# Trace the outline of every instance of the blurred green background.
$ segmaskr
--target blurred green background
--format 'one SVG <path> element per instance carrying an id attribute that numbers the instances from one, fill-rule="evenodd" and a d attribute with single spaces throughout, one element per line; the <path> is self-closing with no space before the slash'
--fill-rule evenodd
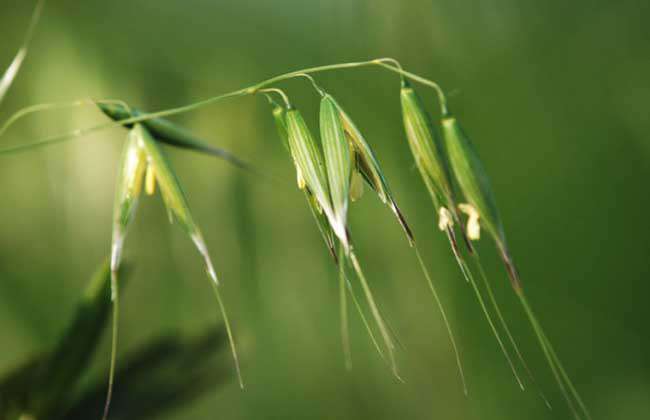
<path id="1" fill-rule="evenodd" d="M 246 86 L 267 77 L 303 67 L 386 56 L 398 58 L 406 68 L 440 82 L 451 94 L 450 103 L 472 137 L 491 176 L 511 246 L 532 303 L 595 419 L 650 418 L 649 250 L 650 113 L 649 7 L 643 1 L 402 1 L 370 0 L 302 1 L 59 1 L 48 2 L 22 71 L 0 110 L 2 120 L 24 105 L 84 98 L 119 98 L 148 111 L 164 109 Z M 351 209 L 351 227 L 363 265 L 381 304 L 403 346 L 398 358 L 406 384 L 397 383 L 372 347 L 356 314 L 352 314 L 353 371 L 345 372 L 339 337 L 339 306 L 336 273 L 295 181 L 293 168 L 276 135 L 266 100 L 252 97 L 232 100 L 174 118 L 213 144 L 226 147 L 268 174 L 262 177 L 247 174 L 211 158 L 173 149 L 169 152 L 214 259 L 237 336 L 247 388 L 242 392 L 233 380 L 181 409 L 169 412 L 164 419 L 313 419 L 566 419 L 570 416 L 488 239 L 480 244 L 487 268 L 515 334 L 554 410 L 548 411 L 533 388 L 520 392 L 466 283 L 455 266 L 422 183 L 416 172 L 402 130 L 396 75 L 372 67 L 318 75 L 318 81 L 342 103 L 375 148 L 395 194 L 415 232 L 442 295 L 460 343 L 470 394 L 463 396 L 446 333 L 411 250 L 389 211 L 369 194 Z M 55 343 L 91 273 L 109 251 L 114 180 L 125 130 L 115 128 L 63 144 L 0 158 L 0 372 L 7 371 Z M 159 196 L 143 200 L 124 252 L 136 271 L 122 301 L 120 353 L 167 331 L 199 331 L 221 321 L 199 258 L 180 228 L 169 225 Z M 88 107 L 39 114 L 13 128 L 0 142 L 6 146 L 107 121 L 98 111 Z M 7 67 L 22 39 L 33 3 L 4 1 L 0 10 L 0 68 Z M 282 84 L 316 130 L 318 100 L 305 80 Z M 108 339 L 91 370 L 101 380 L 107 373 Z M 432 94 L 421 89 L 434 111 Z"/>

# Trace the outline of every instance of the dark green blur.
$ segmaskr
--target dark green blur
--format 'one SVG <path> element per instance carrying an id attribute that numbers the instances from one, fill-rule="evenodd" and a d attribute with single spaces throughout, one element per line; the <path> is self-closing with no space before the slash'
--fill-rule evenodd
<path id="1" fill-rule="evenodd" d="M 20 74 L 0 107 L 0 123 L 24 105 L 80 99 L 120 99 L 145 112 L 174 107 L 247 86 L 265 78 L 304 67 L 389 56 L 396 58 L 409 70 L 439 82 L 449 94 L 449 106 L 471 138 L 489 174 L 511 251 L 530 301 L 595 419 L 650 419 L 650 304 L 650 230 L 648 182 L 650 175 L 650 58 L 650 11 L 643 1 L 419 1 L 358 0 L 308 1 L 51 1 L 47 4 Z M 263 96 L 227 100 L 172 119 L 200 138 L 234 153 L 264 175 L 252 175 L 213 157 L 167 148 L 215 263 L 238 342 L 246 390 L 240 391 L 235 379 L 209 390 L 191 404 L 168 409 L 161 419 L 567 419 L 569 413 L 513 293 L 505 271 L 486 234 L 479 246 L 486 268 L 527 361 L 555 409 L 548 411 L 532 386 L 520 392 L 468 286 L 459 274 L 404 136 L 399 97 L 399 76 L 379 68 L 366 68 L 317 74 L 317 82 L 340 103 L 373 147 L 396 200 L 412 228 L 445 303 L 461 349 L 470 395 L 464 397 L 444 326 L 408 243 L 389 209 L 370 193 L 350 207 L 350 228 L 362 266 L 401 345 L 397 358 L 406 384 L 398 383 L 374 350 L 354 310 L 350 310 L 353 370 L 346 373 L 340 342 L 337 272 L 295 181 L 294 168 L 277 134 L 269 105 Z M 109 252 L 115 177 L 126 130 L 114 127 L 64 144 L 0 157 L 0 376 L 57 345 L 91 274 Z M 199 256 L 178 225 L 170 225 L 159 195 L 143 198 L 126 242 L 124 256 L 134 268 L 121 304 L 120 355 L 129 353 L 155 338 L 180 332 L 192 337 L 222 322 Z M 95 106 L 87 106 L 40 113 L 18 124 L 0 139 L 0 148 L 109 121 Z M 21 41 L 32 9 L 31 1 L 0 3 L 0 72 L 8 66 Z M 307 80 L 281 83 L 316 134 L 319 98 Z M 107 376 L 109 344 L 106 335 L 76 393 Z M 429 110 L 438 118 L 434 92 L 414 84 Z"/>

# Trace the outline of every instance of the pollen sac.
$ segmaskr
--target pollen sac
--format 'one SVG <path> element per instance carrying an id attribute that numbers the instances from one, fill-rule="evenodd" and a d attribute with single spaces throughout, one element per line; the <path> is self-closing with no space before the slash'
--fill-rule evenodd
<path id="1" fill-rule="evenodd" d="M 114 206 L 112 242 L 111 253 L 111 269 L 114 273 L 118 270 L 120 262 L 124 239 L 138 204 L 138 199 L 141 193 L 144 174 L 147 166 L 147 160 L 143 149 L 141 143 L 135 133 L 131 131 L 128 135 L 123 151 L 118 176 Z"/>
<path id="2" fill-rule="evenodd" d="M 466 234 L 468 239 L 473 240 L 480 240 L 480 224 L 479 222 L 480 216 L 477 210 L 470 204 L 462 203 L 458 205 L 459 210 L 464 213 L 468 216 L 468 220 L 466 226 Z"/>
<path id="3" fill-rule="evenodd" d="M 156 181 L 155 176 L 155 170 L 152 165 L 147 165 L 147 168 L 145 176 L 145 190 L 148 196 L 149 195 L 153 195 L 155 192 Z"/>
<path id="4" fill-rule="evenodd" d="M 362 189 L 362 184 L 355 179 L 355 175 L 360 175 L 367 184 L 375 191 L 382 202 L 390 207 L 404 231 L 410 244 L 414 243 L 413 235 L 405 219 L 395 201 L 374 152 L 353 121 L 340 105 L 334 99 L 330 97 L 338 112 L 344 131 L 347 140 L 353 156 L 354 168 L 352 173 L 350 198 L 351 197 L 352 202 L 361 197 Z"/>
<path id="5" fill-rule="evenodd" d="M 320 121 L 321 137 L 325 161 L 326 171 L 329 183 L 330 195 L 336 224 L 344 229 L 347 224 L 347 214 L 352 168 L 350 150 L 338 112 L 331 96 L 326 94 L 322 98 L 320 106 Z"/>
<path id="6" fill-rule="evenodd" d="M 439 219 L 438 226 L 441 231 L 445 231 L 453 227 L 454 223 L 453 221 L 453 217 L 450 211 L 445 207 L 440 207 L 439 212 Z"/>
<path id="7" fill-rule="evenodd" d="M 445 206 L 455 211 L 450 173 L 443 144 L 431 123 L 430 119 L 417 94 L 407 81 L 404 80 L 400 95 L 404 126 L 409 145 L 417 167 L 432 195 L 436 206 Z"/>
<path id="8" fill-rule="evenodd" d="M 459 208 L 469 215 L 467 231 L 468 237 L 479 235 L 478 218 L 482 220 L 484 226 L 500 245 L 504 245 L 505 239 L 495 200 L 484 168 L 472 144 L 459 125 L 455 117 L 447 115 L 442 118 L 442 131 L 449 157 L 450 164 L 462 194 L 471 206 L 471 211 L 467 206 Z M 476 213 L 475 220 L 476 226 L 471 228 L 472 218 L 472 212 Z"/>

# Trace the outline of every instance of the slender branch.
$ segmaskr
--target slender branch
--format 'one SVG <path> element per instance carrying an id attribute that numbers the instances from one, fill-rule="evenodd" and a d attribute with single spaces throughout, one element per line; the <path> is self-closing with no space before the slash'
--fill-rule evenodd
<path id="1" fill-rule="evenodd" d="M 143 114 L 120 120 L 45 138 L 30 144 L 14 146 L 0 150 L 0 155 L 26 150 L 37 147 L 53 144 L 92 133 L 110 127 L 128 125 L 153 119 L 166 117 L 191 111 L 226 99 L 254 94 L 267 87 L 276 83 L 296 77 L 304 77 L 304 74 L 310 74 L 328 71 L 373 66 L 380 66 L 412 80 L 435 89 L 438 94 L 443 115 L 447 112 L 445 96 L 441 88 L 437 83 L 402 69 L 394 59 L 385 58 L 366 61 L 334 64 L 307 68 L 290 72 L 267 79 L 251 86 L 209 98 L 190 104 L 156 112 Z M 389 62 L 394 64 L 385 64 Z"/>

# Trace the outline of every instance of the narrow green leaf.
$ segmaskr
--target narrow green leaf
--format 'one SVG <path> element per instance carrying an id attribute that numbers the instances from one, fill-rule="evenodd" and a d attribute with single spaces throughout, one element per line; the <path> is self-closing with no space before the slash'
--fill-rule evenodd
<path id="1" fill-rule="evenodd" d="M 116 381 L 119 385 L 114 393 L 110 419 L 129 420 L 151 419 L 164 417 L 172 411 L 187 406 L 201 396 L 218 392 L 231 381 L 232 376 L 229 370 L 224 368 L 225 356 L 223 352 L 227 349 L 227 336 L 222 327 L 204 331 L 195 336 L 186 336 L 179 331 L 172 331 L 162 336 L 153 338 L 142 345 L 124 355 L 122 366 L 116 373 Z M 104 383 L 96 383 L 85 387 L 62 416 L 45 416 L 40 418 L 53 420 L 76 419 L 97 419 L 97 407 L 103 403 Z"/>
<path id="2" fill-rule="evenodd" d="M 206 154 L 221 158 L 239 168 L 255 172 L 255 171 L 250 165 L 224 149 L 213 146 L 199 139 L 183 128 L 163 118 L 154 118 L 140 123 L 145 126 L 157 141 L 176 147 L 187 149 L 200 153 Z M 98 102 L 97 105 L 103 113 L 115 121 L 118 121 L 139 116 L 146 114 L 134 108 L 129 110 L 122 105 L 116 103 Z M 130 129 L 133 126 L 125 126 Z"/>
<path id="3" fill-rule="evenodd" d="M 37 355 L 26 365 L 9 374 L 0 385 L 0 418 L 58 418 L 71 402 L 73 397 L 70 391 L 81 379 L 87 366 L 99 344 L 109 316 L 111 307 L 110 294 L 111 272 L 108 258 L 98 268 L 87 284 L 85 289 L 76 306 L 74 314 L 57 341 L 56 345 L 45 354 Z M 121 268 L 119 275 L 123 276 L 129 271 Z M 94 407 L 96 416 L 98 404 Z"/>
<path id="4" fill-rule="evenodd" d="M 331 96 L 326 95 L 321 99 L 320 112 L 320 121 L 321 137 L 333 211 L 337 225 L 345 228 L 347 224 L 347 215 L 352 165 L 350 155 L 350 149 L 346 139 L 338 112 Z"/>

